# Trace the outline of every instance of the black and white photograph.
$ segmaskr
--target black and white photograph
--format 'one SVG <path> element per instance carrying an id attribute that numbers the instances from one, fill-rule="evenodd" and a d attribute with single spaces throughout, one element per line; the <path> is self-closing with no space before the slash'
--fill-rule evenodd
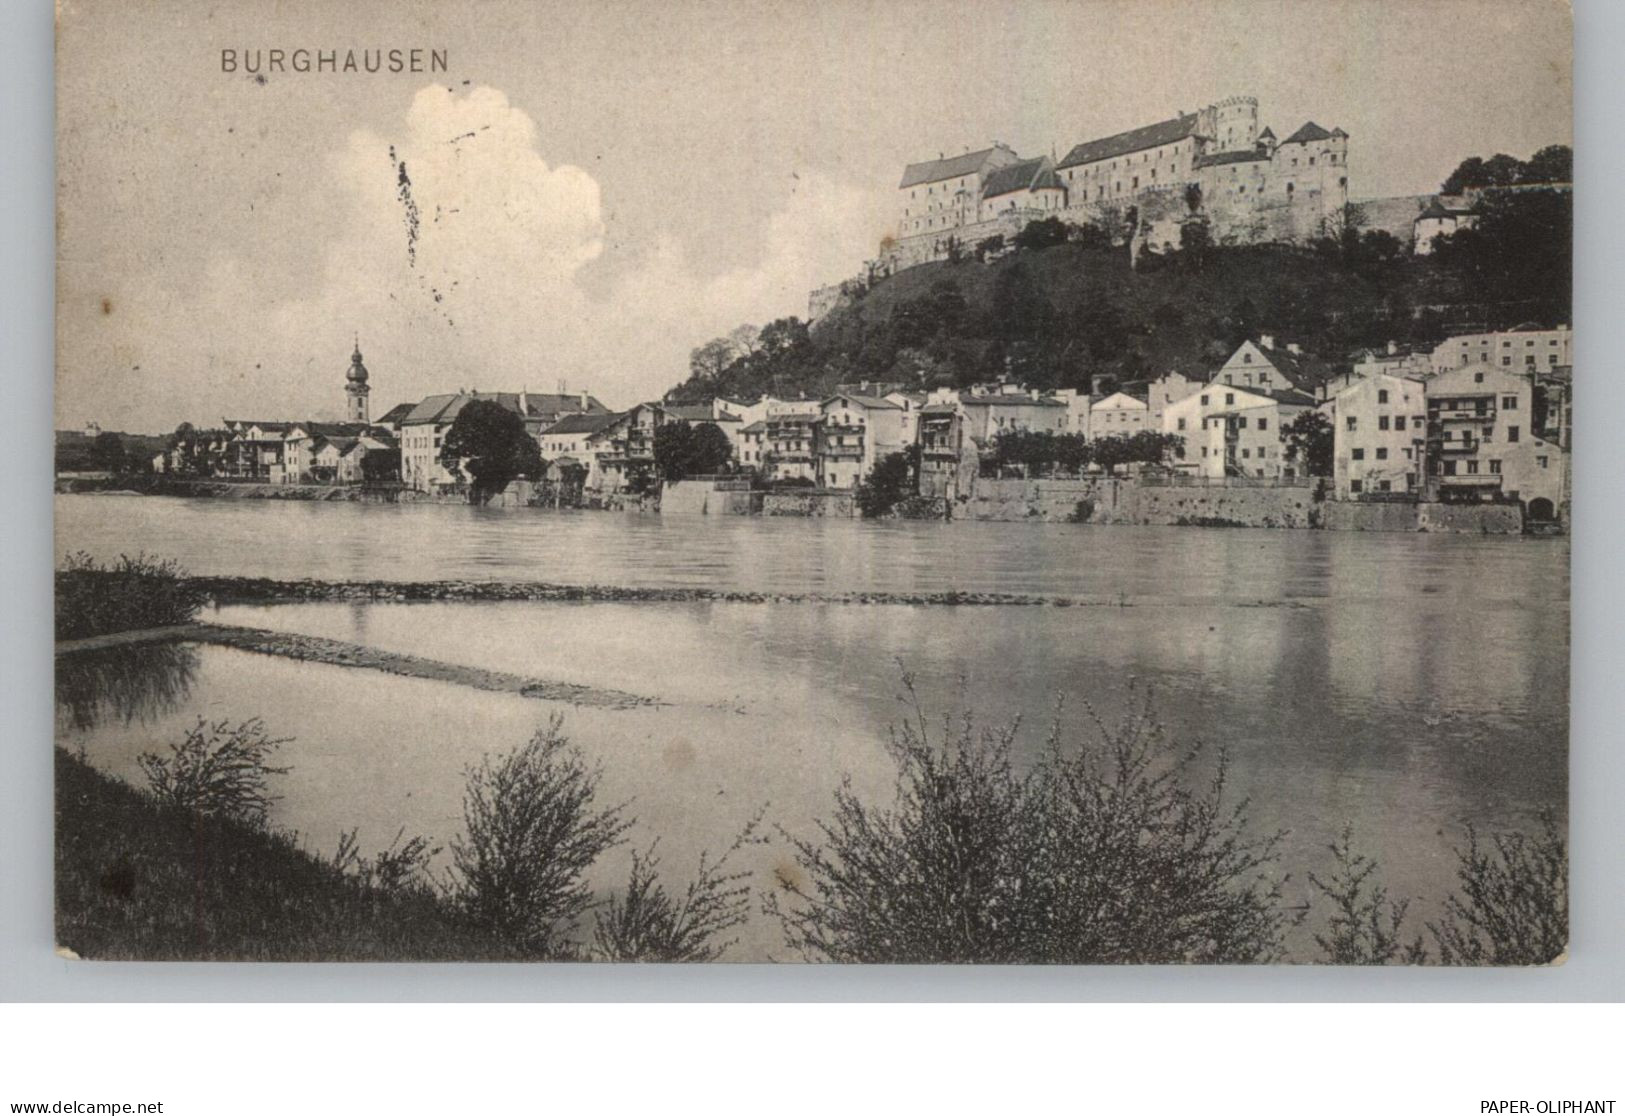
<path id="1" fill-rule="evenodd" d="M 386 3 L 59 0 L 56 27 L 56 371 L 54 401 L 54 790 L 54 929 L 58 958 L 90 962 L 397 962 L 1560 967 L 1569 957 L 1570 542 L 1573 526 L 1573 25 L 1566 5 L 1522 0 L 1018 0 L 977 6 L 920 0 Z"/>

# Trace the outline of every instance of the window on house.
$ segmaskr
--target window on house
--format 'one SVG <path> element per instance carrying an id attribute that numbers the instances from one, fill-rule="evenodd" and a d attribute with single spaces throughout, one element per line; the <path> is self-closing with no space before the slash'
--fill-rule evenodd
<path id="1" fill-rule="evenodd" d="M 1474 383 L 1483 383 L 1483 372 L 1476 372 L 1474 375 Z"/>
<path id="2" fill-rule="evenodd" d="M 1501 407 L 1505 410 L 1516 410 L 1518 401 L 1517 396 L 1503 396 L 1501 400 Z"/>
<path id="3" fill-rule="evenodd" d="M 1363 481 L 1356 479 L 1350 481 L 1350 489 L 1351 493 L 1360 494 L 1363 490 Z"/>
<path id="4" fill-rule="evenodd" d="M 1346 429 L 1351 432 L 1357 430 L 1357 420 L 1356 416 L 1348 416 L 1346 419 Z"/>
<path id="5" fill-rule="evenodd" d="M 1466 462 L 1466 472 L 1470 475 L 1476 475 L 1479 471 L 1479 462 L 1475 459 L 1471 459 Z"/>
<path id="6" fill-rule="evenodd" d="M 1261 417 L 1257 419 L 1256 424 L 1258 429 L 1263 430 L 1267 429 L 1268 418 Z"/>
<path id="7" fill-rule="evenodd" d="M 1457 463 L 1453 460 L 1447 460 L 1442 463 L 1442 469 L 1443 475 L 1450 476 L 1456 475 L 1456 467 Z"/>
<path id="8" fill-rule="evenodd" d="M 1537 456 L 1537 463 L 1540 468 L 1544 469 L 1548 467 L 1549 458 L 1545 455 Z"/>
<path id="9" fill-rule="evenodd" d="M 1209 396 L 1206 394 L 1202 394 L 1199 399 L 1200 404 L 1204 406 L 1209 405 Z"/>
<path id="10" fill-rule="evenodd" d="M 1498 476 L 1501 472 L 1502 463 L 1500 459 L 1491 459 L 1489 462 L 1489 472 Z"/>
<path id="11" fill-rule="evenodd" d="M 1382 480 L 1378 482 L 1378 491 L 1385 492 L 1391 491 L 1391 482 L 1387 480 Z"/>
<path id="12" fill-rule="evenodd" d="M 1234 403 L 1234 394 L 1226 392 L 1225 395 L 1225 402 L 1228 406 Z"/>
<path id="13" fill-rule="evenodd" d="M 1378 447 L 1376 450 L 1376 460 L 1387 460 L 1389 455 L 1387 447 Z"/>
<path id="14" fill-rule="evenodd" d="M 1515 443 L 1520 441 L 1520 428 L 1516 426 L 1509 426 L 1507 432 L 1507 441 L 1510 443 Z"/>
<path id="15" fill-rule="evenodd" d="M 1385 416 L 1379 416 L 1378 423 L 1378 429 L 1385 431 L 1390 429 L 1390 420 L 1388 416 L 1384 415 Z"/>
<path id="16" fill-rule="evenodd" d="M 1510 366 L 1511 362 L 1511 356 L 1503 356 L 1501 359 L 1501 364 L 1504 366 Z"/>
<path id="17" fill-rule="evenodd" d="M 1177 429 L 1181 431 L 1186 429 L 1186 418 L 1179 418 L 1177 421 Z"/>
<path id="18" fill-rule="evenodd" d="M 1385 389 L 1379 389 L 1378 394 L 1378 400 L 1379 404 L 1385 404 L 1389 402 L 1389 392 Z"/>
<path id="19" fill-rule="evenodd" d="M 1353 448 L 1351 451 L 1351 458 L 1355 461 L 1364 461 L 1364 448 Z"/>

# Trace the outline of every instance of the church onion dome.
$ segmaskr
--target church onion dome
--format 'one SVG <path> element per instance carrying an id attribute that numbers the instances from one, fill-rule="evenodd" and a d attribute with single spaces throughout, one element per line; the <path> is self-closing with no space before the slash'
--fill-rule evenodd
<path id="1" fill-rule="evenodd" d="M 368 372 L 362 362 L 362 355 L 357 344 L 352 354 L 351 364 L 346 374 L 347 380 L 352 383 L 365 384 L 368 379 Z"/>

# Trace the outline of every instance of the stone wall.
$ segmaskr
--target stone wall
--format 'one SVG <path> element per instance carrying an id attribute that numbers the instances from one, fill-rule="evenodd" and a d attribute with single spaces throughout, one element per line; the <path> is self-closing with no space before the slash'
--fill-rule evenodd
<path id="1" fill-rule="evenodd" d="M 1190 525 L 1286 528 L 1307 528 L 1318 524 L 1318 509 L 1308 488 L 1143 486 L 1130 479 L 1037 480 L 993 480 L 979 478 L 974 493 L 959 514 L 964 518 L 1001 522 L 1030 521 L 1134 525 Z"/>
<path id="2" fill-rule="evenodd" d="M 769 516 L 831 517 L 851 518 L 857 514 L 854 495 L 849 491 L 802 489 L 766 493 L 762 502 L 761 514 Z"/>
<path id="3" fill-rule="evenodd" d="M 1333 501 L 1325 504 L 1325 527 L 1329 530 L 1415 532 L 1506 535 L 1523 533 L 1523 518 L 1520 506 L 1512 504 L 1372 503 L 1353 501 Z"/>

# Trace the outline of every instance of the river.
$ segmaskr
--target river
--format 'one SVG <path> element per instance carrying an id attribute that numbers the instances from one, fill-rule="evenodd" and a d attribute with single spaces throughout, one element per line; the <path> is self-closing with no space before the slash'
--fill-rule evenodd
<path id="1" fill-rule="evenodd" d="M 1038 748 L 1056 699 L 1069 737 L 1091 732 L 1087 706 L 1113 721 L 1146 689 L 1173 737 L 1225 748 L 1258 830 L 1286 829 L 1293 901 L 1305 898 L 1304 872 L 1326 870 L 1324 848 L 1346 822 L 1383 866 L 1387 885 L 1429 917 L 1454 879 L 1450 849 L 1465 827 L 1527 827 L 1538 810 L 1567 802 L 1567 540 L 1249 530 L 630 516 L 516 510 L 65 495 L 57 497 L 58 552 L 159 553 L 199 573 L 370 579 L 506 578 L 582 583 L 833 592 L 998 591 L 1068 595 L 1100 602 L 1076 608 L 820 604 L 646 603 L 314 604 L 219 608 L 215 620 L 333 637 L 475 666 L 631 691 L 664 703 L 635 711 L 581 709 L 346 668 L 283 661 L 216 646 L 181 649 L 138 666 L 131 655 L 105 657 L 59 691 L 59 736 L 109 770 L 133 778 L 135 754 L 172 738 L 198 715 L 265 718 L 292 767 L 274 820 L 331 849 L 339 831 L 358 825 L 365 846 L 383 846 L 401 825 L 444 842 L 458 829 L 462 769 L 486 751 L 510 747 L 557 710 L 574 740 L 604 766 L 606 794 L 635 800 L 640 842 L 659 837 L 669 871 L 687 873 L 701 848 L 720 849 L 758 806 L 794 833 L 807 833 L 846 774 L 866 796 L 887 789 L 886 731 L 904 715 L 899 674 L 907 668 L 933 716 L 970 706 L 986 722 L 1024 716 L 1023 752 Z M 782 956 L 773 928 L 758 916 L 730 957 Z M 782 865 L 783 845 L 752 853 L 763 876 Z M 614 861 L 594 883 L 609 888 L 625 865 Z M 1298 957 L 1314 955 L 1306 929 L 1293 939 Z"/>

